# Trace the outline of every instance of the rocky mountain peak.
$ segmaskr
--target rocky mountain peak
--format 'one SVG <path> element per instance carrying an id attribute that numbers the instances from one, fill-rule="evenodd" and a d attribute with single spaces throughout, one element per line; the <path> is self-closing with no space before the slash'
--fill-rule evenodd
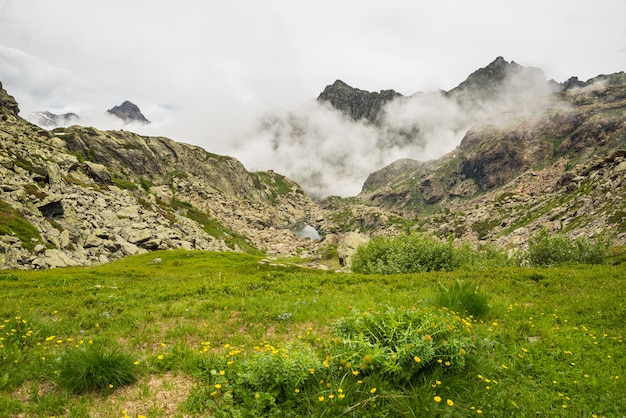
<path id="1" fill-rule="evenodd" d="M 371 92 L 352 87 L 340 80 L 336 80 L 333 84 L 327 86 L 322 93 L 318 96 L 317 100 L 321 102 L 327 102 L 334 107 L 353 119 L 358 120 L 364 119 L 370 122 L 375 123 L 379 122 L 382 108 L 390 101 L 403 95 L 393 90 L 382 90 L 379 92 Z"/>
<path id="2" fill-rule="evenodd" d="M 9 95 L 3 88 L 1 81 L 0 84 L 0 118 L 3 120 L 7 120 L 9 116 L 12 117 L 17 117 L 19 113 L 19 107 L 13 96 Z"/>
<path id="3" fill-rule="evenodd" d="M 543 88 L 548 89 L 549 85 L 542 70 L 534 67 L 525 67 L 514 62 L 515 61 L 508 62 L 501 55 L 485 67 L 478 69 L 468 76 L 466 80 L 461 83 L 456 87 L 448 92 L 449 96 L 457 98 L 460 102 L 471 103 L 478 101 L 484 101 L 493 99 L 504 94 L 511 93 L 506 90 L 514 87 L 521 91 L 532 90 L 538 88 Z"/>
<path id="4" fill-rule="evenodd" d="M 118 117 L 126 122 L 126 123 L 137 122 L 144 124 L 149 124 L 150 122 L 142 113 L 138 106 L 133 103 L 129 101 L 125 101 L 120 105 L 116 106 L 106 111 Z"/>

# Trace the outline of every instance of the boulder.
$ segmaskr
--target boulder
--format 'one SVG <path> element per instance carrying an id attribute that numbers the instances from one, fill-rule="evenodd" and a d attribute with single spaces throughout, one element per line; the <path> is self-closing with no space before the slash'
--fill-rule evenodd
<path id="1" fill-rule="evenodd" d="M 344 268 L 351 269 L 351 260 L 359 245 L 367 243 L 370 239 L 367 235 L 361 233 L 353 232 L 349 232 L 342 237 L 339 241 L 337 249 L 337 253 L 340 263 Z"/>

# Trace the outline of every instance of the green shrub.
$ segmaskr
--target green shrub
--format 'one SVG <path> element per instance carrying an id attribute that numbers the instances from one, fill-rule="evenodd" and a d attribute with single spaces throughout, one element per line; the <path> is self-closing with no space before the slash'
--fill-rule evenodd
<path id="1" fill-rule="evenodd" d="M 255 347 L 255 351 L 245 356 L 240 350 L 227 346 L 228 351 L 225 356 L 219 356 L 209 360 L 203 369 L 208 369 L 207 384 L 197 388 L 191 395 L 186 404 L 188 411 L 195 413 L 200 412 L 207 407 L 226 416 L 236 415 L 233 411 L 244 411 L 251 416 L 260 416 L 269 412 L 276 413 L 281 410 L 292 410 L 297 407 L 298 399 L 302 397 L 306 387 L 317 380 L 315 373 L 323 366 L 317 354 L 310 346 L 295 342 L 282 347 L 276 347 L 268 343 Z"/>
<path id="2" fill-rule="evenodd" d="M 515 265 L 515 262 L 508 256 L 506 252 L 491 245 L 482 245 L 477 248 L 473 248 L 470 244 L 466 243 L 456 249 L 456 258 L 458 259 L 459 267 L 465 270 L 482 270 Z"/>
<path id="3" fill-rule="evenodd" d="M 94 390 L 109 389 L 117 388 L 132 383 L 136 380 L 136 366 L 132 356 L 117 350 L 107 351 L 103 348 L 91 346 L 68 350 L 59 357 L 58 370 L 56 384 L 74 394 L 79 394 Z"/>
<path id="4" fill-rule="evenodd" d="M 437 367 L 445 371 L 462 369 L 466 363 L 466 355 L 473 347 L 471 333 L 472 323 L 445 309 L 397 309 L 389 307 L 382 311 L 373 311 L 361 312 L 356 310 L 335 323 L 335 338 L 329 347 L 327 359 L 330 369 L 349 375 L 378 375 L 381 379 L 395 383 L 408 382 L 418 375 L 431 372 Z"/>
<path id="5" fill-rule="evenodd" d="M 441 287 L 439 291 L 433 298 L 433 305 L 440 307 L 444 307 L 461 314 L 470 315 L 477 318 L 485 315 L 490 309 L 487 296 L 481 293 L 474 287 L 463 283 L 457 280 L 451 287 Z"/>
<path id="6" fill-rule="evenodd" d="M 457 252 L 451 242 L 443 243 L 433 238 L 421 235 L 413 234 L 399 237 L 378 237 L 359 247 L 352 259 L 352 270 L 357 273 L 376 274 L 415 273 L 429 271 L 449 271 L 460 267 L 460 260 L 457 256 Z"/>
<path id="7" fill-rule="evenodd" d="M 526 257 L 530 265 L 535 266 L 548 266 L 566 263 L 601 264 L 605 264 L 608 259 L 609 238 L 603 234 L 592 241 L 586 238 L 581 237 L 574 241 L 567 237 L 561 234 L 551 235 L 546 229 L 542 229 L 530 238 L 528 251 Z"/>

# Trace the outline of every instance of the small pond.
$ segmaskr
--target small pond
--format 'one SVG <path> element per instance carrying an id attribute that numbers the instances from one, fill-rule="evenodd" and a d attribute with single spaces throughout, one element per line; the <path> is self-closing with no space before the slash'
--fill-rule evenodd
<path id="1" fill-rule="evenodd" d="M 314 241 L 322 239 L 320 235 L 316 229 L 310 225 L 306 224 L 298 224 L 291 228 L 292 233 L 293 231 L 297 238 L 308 238 Z"/>

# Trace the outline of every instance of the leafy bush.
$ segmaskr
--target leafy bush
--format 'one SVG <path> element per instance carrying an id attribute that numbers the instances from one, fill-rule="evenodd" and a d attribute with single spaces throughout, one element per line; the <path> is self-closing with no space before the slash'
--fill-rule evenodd
<path id="1" fill-rule="evenodd" d="M 92 347 L 94 346 L 68 350 L 60 356 L 56 381 L 59 386 L 75 394 L 79 394 L 94 390 L 120 387 L 132 383 L 136 380 L 136 367 L 133 357 L 125 353 L 116 350 L 108 351 L 101 347 Z"/>
<path id="2" fill-rule="evenodd" d="M 370 274 L 382 274 L 415 273 L 431 271 L 451 271 L 461 268 L 472 270 L 506 266 L 512 264 L 506 253 L 490 246 L 483 246 L 475 250 L 468 243 L 456 248 L 451 241 L 445 242 L 423 235 L 413 234 L 396 237 L 378 237 L 359 247 L 352 259 L 352 270 L 357 273 Z"/>
<path id="3" fill-rule="evenodd" d="M 210 359 L 204 369 L 209 369 L 208 385 L 197 388 L 187 401 L 187 407 L 190 412 L 200 412 L 208 406 L 226 416 L 236 415 L 233 411 L 244 411 L 252 416 L 263 415 L 269 411 L 292 410 L 297 406 L 299 394 L 305 391 L 305 387 L 316 380 L 315 372 L 323 366 L 317 354 L 310 346 L 298 343 L 292 343 L 283 347 L 276 347 L 267 343 L 262 346 L 255 347 L 255 351 L 245 357 L 241 350 L 227 346 L 228 351 L 226 355 Z"/>
<path id="4" fill-rule="evenodd" d="M 389 307 L 381 312 L 374 311 L 360 312 L 356 310 L 335 324 L 335 337 L 328 351 L 327 361 L 331 369 L 343 373 L 358 375 L 377 374 L 382 379 L 395 383 L 407 382 L 419 375 L 437 368 L 448 370 L 462 369 L 465 365 L 467 353 L 473 348 L 470 332 L 472 327 L 470 322 L 446 310 L 420 309 L 397 309 Z"/>
<path id="5" fill-rule="evenodd" d="M 454 247 L 451 242 L 443 243 L 433 238 L 421 235 L 413 234 L 399 237 L 378 237 L 363 245 L 359 246 L 352 260 L 352 270 L 357 273 L 376 274 L 413 273 L 419 272 L 444 270 L 449 271 L 458 268 L 460 260 Z"/>
<path id="6" fill-rule="evenodd" d="M 476 317 L 484 316 L 490 309 L 488 299 L 485 294 L 480 293 L 472 286 L 456 281 L 451 287 L 441 287 L 440 291 L 433 297 L 433 305 L 440 307 L 444 307 L 458 313 L 462 313 Z"/>
<path id="7" fill-rule="evenodd" d="M 479 270 L 490 269 L 500 267 L 512 266 L 516 263 L 508 256 L 506 252 L 490 245 L 482 245 L 477 248 L 473 248 L 470 244 L 466 243 L 456 249 L 456 258 L 458 259 L 459 267 L 465 270 Z"/>
<path id="8" fill-rule="evenodd" d="M 333 324 L 333 335 L 323 344 L 312 346 L 303 342 L 294 342 L 279 348 L 267 343 L 247 353 L 227 345 L 225 353 L 221 350 L 197 368 L 204 371 L 206 383 L 196 388 L 186 402 L 187 412 L 200 413 L 209 408 L 214 416 L 322 416 L 339 416 L 350 409 L 367 410 L 384 390 L 392 393 L 407 384 L 419 386 L 420 382 L 436 380 L 445 374 L 452 375 L 465 368 L 467 356 L 474 350 L 472 323 L 445 309 L 409 309 L 388 307 L 380 311 L 370 310 L 363 312 L 354 310 Z"/>
<path id="9" fill-rule="evenodd" d="M 604 234 L 592 241 L 588 239 L 581 237 L 574 241 L 567 237 L 561 234 L 551 235 L 546 229 L 542 229 L 533 236 L 529 241 L 529 246 L 527 254 L 527 259 L 530 265 L 535 266 L 548 266 L 566 263 L 601 264 L 605 264 L 608 259 L 609 240 Z"/>

